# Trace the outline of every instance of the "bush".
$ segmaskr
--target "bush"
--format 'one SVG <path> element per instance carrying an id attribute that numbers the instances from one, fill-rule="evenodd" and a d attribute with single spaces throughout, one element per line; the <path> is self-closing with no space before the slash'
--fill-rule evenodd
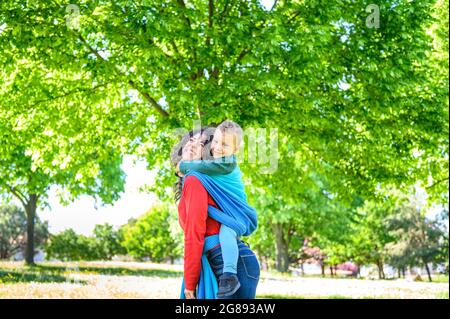
<path id="1" fill-rule="evenodd" d="M 51 236 L 50 240 L 45 247 L 45 251 L 48 259 L 55 259 L 67 261 L 92 260 L 111 260 L 113 256 L 124 253 L 125 249 L 121 245 L 121 231 L 115 231 L 111 225 L 106 224 L 104 225 L 97 225 L 94 230 L 94 237 L 89 237 L 77 234 L 71 229 L 64 231 L 56 235 Z"/>
<path id="2" fill-rule="evenodd" d="M 170 213 L 169 207 L 165 206 L 155 206 L 143 216 L 131 224 L 124 227 L 124 240 L 122 244 L 130 255 L 139 259 L 149 258 L 154 261 L 161 262 L 165 259 L 170 259 L 171 263 L 176 258 L 182 256 L 182 240 L 176 237 L 171 230 L 175 218 Z"/>

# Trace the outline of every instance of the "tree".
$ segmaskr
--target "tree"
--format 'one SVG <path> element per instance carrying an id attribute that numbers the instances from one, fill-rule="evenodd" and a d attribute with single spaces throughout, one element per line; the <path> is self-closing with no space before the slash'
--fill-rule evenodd
<path id="1" fill-rule="evenodd" d="M 394 241 L 395 237 L 390 233 L 386 224 L 386 219 L 393 214 L 393 209 L 395 204 L 391 198 L 381 200 L 375 200 L 367 201 L 358 209 L 358 213 L 355 217 L 354 221 L 349 229 L 349 241 L 348 246 L 350 251 L 349 256 L 358 266 L 362 265 L 373 264 L 377 267 L 378 271 L 379 279 L 385 279 L 384 267 L 387 257 L 386 245 Z"/>
<path id="2" fill-rule="evenodd" d="M 66 261 L 91 260 L 91 250 L 88 242 L 87 237 L 77 235 L 72 229 L 68 229 L 58 234 L 52 236 L 45 248 L 46 256 L 47 259 L 56 259 Z"/>
<path id="3" fill-rule="evenodd" d="M 0 259 L 7 259 L 19 252 L 25 253 L 27 233 L 27 222 L 25 211 L 14 205 L 4 205 L 0 205 Z M 48 222 L 42 222 L 38 219 L 36 220 L 35 241 L 36 247 L 39 247 L 45 243 L 49 236 L 48 227 Z"/>
<path id="4" fill-rule="evenodd" d="M 277 171 L 263 178 L 252 178 L 252 187 L 249 187 L 249 198 L 254 203 L 259 215 L 259 227 L 256 233 L 249 238 L 250 243 L 264 256 L 270 256 L 276 260 L 276 269 L 283 272 L 287 271 L 290 265 L 296 265 L 301 258 L 303 243 L 306 238 L 313 238 L 313 243 L 322 248 L 325 242 L 345 243 L 345 235 L 353 213 L 352 208 L 353 200 L 350 204 L 346 198 L 347 193 L 341 192 L 340 196 L 332 193 L 334 182 L 328 180 L 324 173 L 325 167 L 314 167 L 315 163 L 305 163 L 294 158 L 289 158 L 280 163 Z M 293 185 L 287 190 L 286 185 Z M 295 172 L 302 172 L 297 176 Z"/>
<path id="5" fill-rule="evenodd" d="M 398 263 L 403 261 L 403 264 L 418 265 L 425 267 L 430 283 L 432 280 L 430 266 L 431 262 L 435 264 L 444 249 L 443 244 L 445 244 L 443 241 L 446 235 L 444 230 L 439 227 L 437 221 L 427 219 L 424 215 L 424 210 L 411 203 L 404 203 L 401 207 L 397 208 L 395 214 L 389 220 L 388 226 L 390 231 L 397 237 L 396 241 L 388 245 L 387 248 L 390 253 L 392 259 Z"/>
<path id="6" fill-rule="evenodd" d="M 321 267 L 321 271 L 323 278 L 325 275 L 325 261 L 327 257 L 321 250 L 319 247 L 311 247 L 309 238 L 306 238 L 300 254 L 299 259 L 303 271 L 303 267 L 304 263 L 316 263 Z"/>
<path id="7" fill-rule="evenodd" d="M 0 3 L 0 106 L 0 152 L 6 156 L 0 164 L 1 188 L 22 199 L 28 213 L 31 243 L 35 208 L 51 185 L 59 185 L 75 193 L 95 194 L 113 200 L 121 190 L 120 159 L 123 153 L 130 152 L 147 159 L 150 168 L 160 168 L 155 189 L 161 197 L 169 197 L 165 189 L 173 180 L 168 163 L 172 129 L 191 126 L 193 118 L 209 124 L 231 118 L 245 127 L 275 127 L 286 148 L 280 147 L 280 160 L 290 164 L 296 159 L 300 165 L 279 166 L 280 174 L 259 176 L 251 166 L 244 172 L 256 184 L 291 203 L 297 199 L 290 191 L 299 187 L 297 177 L 305 177 L 304 167 L 324 177 L 329 184 L 326 191 L 338 197 L 348 197 L 349 193 L 371 196 L 379 186 L 391 184 L 406 186 L 422 180 L 439 193 L 448 185 L 448 116 L 447 27 L 443 13 L 448 6 L 447 2 L 391 0 L 380 3 L 381 21 L 380 28 L 371 29 L 366 26 L 366 1 L 276 1 L 274 7 L 268 10 L 257 0 L 232 2 L 223 0 L 193 1 L 78 1 L 79 19 L 66 12 L 67 2 L 39 0 L 24 4 L 9 0 Z M 99 180 L 106 181 L 100 188 L 91 186 Z M 282 212 L 292 217 L 293 209 Z M 287 236 L 284 226 L 280 236 Z M 291 176 L 280 182 L 274 179 Z"/>
<path id="8" fill-rule="evenodd" d="M 153 207 L 144 215 L 137 220 L 131 225 L 125 226 L 124 231 L 124 240 L 122 244 L 130 255 L 139 259 L 148 258 L 155 261 L 160 262 L 167 258 L 173 263 L 175 258 L 182 256 L 182 245 L 183 241 L 179 238 L 175 238 L 170 229 L 175 217 L 171 215 L 170 210 L 167 206 L 161 205 Z"/>
<path id="9" fill-rule="evenodd" d="M 51 236 L 49 241 L 45 247 L 45 251 L 48 259 L 56 259 L 68 261 L 91 260 L 111 260 L 113 256 L 124 254 L 126 250 L 121 246 L 122 234 L 121 230 L 114 230 L 112 226 L 108 224 L 95 226 L 93 236 L 86 236 L 77 234 L 74 230 L 70 229 L 64 231 L 58 234 Z"/>
<path id="10" fill-rule="evenodd" d="M 118 153 L 114 152 L 102 143 L 98 143 L 80 133 L 76 138 L 79 142 L 70 143 L 69 139 L 64 142 L 57 137 L 53 139 L 45 146 L 43 144 L 36 147 L 37 143 L 45 143 L 45 135 L 34 136 L 37 132 L 28 131 L 15 134 L 12 126 L 6 125 L 1 128 L 7 127 L 4 132 L 9 137 L 1 136 L 0 148 L 3 155 L 0 161 L 0 188 L 14 196 L 23 204 L 27 217 L 27 242 L 26 263 L 33 264 L 34 234 L 36 218 L 36 211 L 39 205 L 44 205 L 49 188 L 53 185 L 60 186 L 63 190 L 67 190 L 72 199 L 83 193 L 99 197 L 106 203 L 111 202 L 118 198 L 118 194 L 123 190 L 123 183 L 124 175 L 120 167 L 121 159 Z M 92 135 L 92 139 L 98 139 Z M 8 127 L 11 131 L 7 133 Z"/>
<path id="11" fill-rule="evenodd" d="M 108 224 L 104 224 L 102 225 L 96 225 L 93 232 L 94 233 L 94 237 L 97 243 L 96 248 L 101 259 L 106 260 L 111 260 L 112 257 L 118 255 L 124 255 L 126 252 L 125 248 L 122 246 L 123 238 L 123 230 L 119 229 L 118 231 L 114 230 L 113 226 Z"/>
<path id="12" fill-rule="evenodd" d="M 444 207 L 438 215 L 436 219 L 436 225 L 442 232 L 441 245 L 441 249 L 439 254 L 436 259 L 435 264 L 442 264 L 446 266 L 444 272 L 448 274 L 449 272 L 449 211 L 447 207 Z"/>

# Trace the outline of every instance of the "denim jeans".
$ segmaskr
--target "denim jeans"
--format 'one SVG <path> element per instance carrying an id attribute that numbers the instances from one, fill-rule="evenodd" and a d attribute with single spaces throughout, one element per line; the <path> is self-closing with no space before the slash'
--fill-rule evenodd
<path id="1" fill-rule="evenodd" d="M 256 289 L 259 281 L 260 273 L 260 266 L 254 252 L 242 241 L 238 241 L 239 257 L 237 267 L 237 276 L 240 282 L 241 286 L 235 294 L 229 297 L 228 297 L 222 299 L 254 299 L 256 295 Z M 224 263 L 223 262 L 221 247 L 219 246 L 207 252 L 207 256 L 213 271 L 217 279 L 222 275 Z"/>

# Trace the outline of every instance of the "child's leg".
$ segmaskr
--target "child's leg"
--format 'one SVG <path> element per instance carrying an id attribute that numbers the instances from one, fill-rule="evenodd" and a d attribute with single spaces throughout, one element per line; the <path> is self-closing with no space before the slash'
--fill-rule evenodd
<path id="1" fill-rule="evenodd" d="M 227 272 L 237 274 L 237 267 L 239 252 L 236 238 L 237 234 L 234 230 L 222 224 L 220 229 L 219 238 L 221 246 L 222 256 L 224 264 L 223 273 Z"/>

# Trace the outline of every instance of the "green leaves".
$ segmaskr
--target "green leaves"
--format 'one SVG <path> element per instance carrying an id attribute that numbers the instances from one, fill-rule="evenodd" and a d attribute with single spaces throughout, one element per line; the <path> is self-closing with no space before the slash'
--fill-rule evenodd
<path id="1" fill-rule="evenodd" d="M 313 1 L 279 2 L 273 11 L 265 10 L 258 0 L 233 2 L 216 0 L 212 9 L 206 1 L 79 1 L 80 16 L 78 29 L 70 29 L 66 23 L 66 4 L 59 1 L 34 1 L 26 6 L 13 1 L 2 1 L 0 8 L 0 152 L 0 188 L 5 191 L 14 186 L 29 194 L 35 192 L 43 196 L 50 185 L 60 185 L 72 194 L 72 198 L 85 193 L 102 198 L 106 202 L 115 201 L 123 189 L 124 176 L 119 165 L 124 154 L 134 153 L 147 160 L 150 169 L 160 169 L 155 189 L 163 196 L 173 179 L 167 156 L 174 141 L 168 136 L 173 128 L 191 128 L 193 119 L 201 119 L 203 124 L 218 123 L 227 118 L 235 120 L 245 128 L 278 128 L 279 136 L 289 147 L 279 146 L 280 161 L 278 171 L 272 175 L 258 176 L 255 166 L 244 167 L 246 177 L 251 179 L 254 188 L 264 190 L 273 203 L 262 203 L 260 207 L 281 212 L 273 220 L 287 224 L 301 220 L 313 231 L 319 229 L 313 218 L 323 221 L 323 211 L 332 211 L 334 207 L 323 193 L 331 194 L 336 206 L 348 207 L 356 195 L 376 199 L 378 189 L 393 185 L 406 187 L 419 181 L 429 186 L 428 180 L 440 181 L 448 175 L 448 30 L 448 1 L 388 1 L 380 4 L 380 29 L 367 29 L 367 1 Z M 441 182 L 428 189 L 434 201 L 443 201 L 441 195 L 448 190 L 448 182 Z M 304 220 L 295 216 L 310 213 Z"/>
<path id="2" fill-rule="evenodd" d="M 27 218 L 25 212 L 21 209 L 13 205 L 2 205 L 0 207 L 0 259 L 8 259 L 19 253 L 24 253 L 26 241 Z M 36 223 L 35 245 L 38 247 L 44 244 L 47 240 L 49 236 L 48 226 L 47 222 L 43 222 L 37 218 Z"/>
<path id="3" fill-rule="evenodd" d="M 67 261 L 75 261 L 106 260 L 110 260 L 117 255 L 124 254 L 125 250 L 121 245 L 122 239 L 120 231 L 114 230 L 112 226 L 107 224 L 102 225 L 97 225 L 94 230 L 94 236 L 89 237 L 87 236 L 77 234 L 74 230 L 69 229 L 57 234 L 51 236 L 49 241 L 45 246 L 45 251 L 47 255 L 47 259 L 55 259 Z"/>
<path id="4" fill-rule="evenodd" d="M 126 248 L 128 253 L 132 256 L 140 259 L 149 258 L 154 261 L 161 261 L 168 257 L 173 259 L 182 256 L 182 237 L 173 238 L 176 236 L 172 231 L 172 223 L 177 222 L 170 213 L 168 206 L 155 206 L 146 214 L 134 222 L 124 227 L 124 240 L 122 245 Z"/>

